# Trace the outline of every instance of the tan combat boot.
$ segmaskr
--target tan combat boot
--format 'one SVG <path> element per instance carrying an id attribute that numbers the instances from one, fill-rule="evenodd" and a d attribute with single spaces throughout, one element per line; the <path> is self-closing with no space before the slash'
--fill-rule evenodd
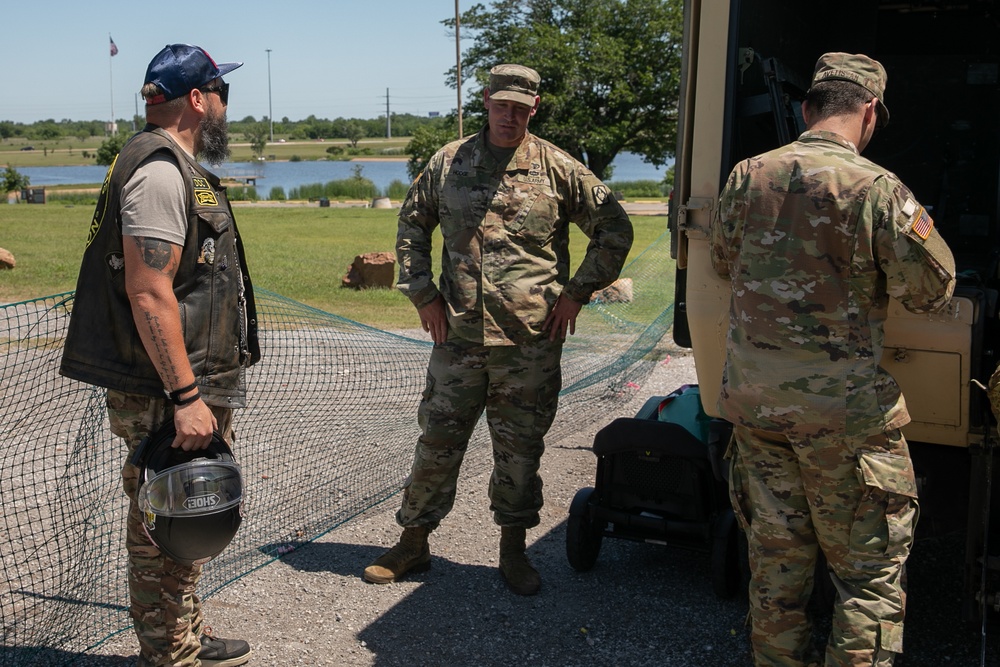
<path id="1" fill-rule="evenodd" d="M 405 527 L 398 543 L 387 552 L 378 558 L 364 570 L 364 579 L 369 582 L 379 584 L 385 584 L 395 581 L 408 572 L 418 572 L 427 570 L 430 566 L 430 556 L 428 540 L 430 529 L 425 526 Z"/>
<path id="2" fill-rule="evenodd" d="M 525 553 L 526 547 L 526 529 L 515 527 L 501 527 L 501 533 L 499 567 L 502 576 L 512 591 L 519 595 L 534 595 L 540 590 L 541 582 L 539 573 L 532 566 Z"/>

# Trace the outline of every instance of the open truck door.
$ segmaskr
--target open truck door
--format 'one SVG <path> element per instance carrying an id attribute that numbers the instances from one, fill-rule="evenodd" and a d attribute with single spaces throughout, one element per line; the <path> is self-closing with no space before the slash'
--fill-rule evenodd
<path id="1" fill-rule="evenodd" d="M 804 127 L 800 109 L 818 55 L 828 51 L 862 52 L 882 62 L 888 73 L 886 100 L 894 119 L 870 144 L 864 155 L 897 174 L 927 208 L 953 252 L 960 278 L 952 302 L 943 312 L 915 316 L 893 302 L 885 326 L 884 366 L 900 383 L 913 421 L 903 429 L 910 446 L 919 485 L 922 511 L 916 539 L 952 531 L 966 533 L 964 568 L 963 615 L 972 623 L 1000 610 L 1000 510 L 994 511 L 1000 495 L 993 487 L 996 426 L 986 395 L 975 383 L 986 384 L 997 365 L 1000 342 L 997 302 L 1000 289 L 1000 38 L 1000 0 L 959 2 L 854 0 L 836 3 L 778 3 L 765 0 L 688 0 L 685 4 L 685 25 L 674 193 L 670 216 L 673 254 L 677 262 L 674 341 L 693 350 L 704 411 L 718 417 L 714 398 L 720 390 L 728 325 L 729 284 L 714 273 L 710 260 L 709 227 L 721 188 L 735 163 L 793 140 Z"/>

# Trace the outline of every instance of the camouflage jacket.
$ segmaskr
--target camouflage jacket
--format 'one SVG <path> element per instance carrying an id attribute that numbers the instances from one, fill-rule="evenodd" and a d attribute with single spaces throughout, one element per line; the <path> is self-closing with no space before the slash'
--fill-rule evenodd
<path id="1" fill-rule="evenodd" d="M 630 220 L 607 187 L 588 169 L 559 148 L 528 133 L 507 164 L 498 164 L 486 146 L 486 127 L 478 135 L 448 144 L 433 156 L 426 170 L 415 180 L 400 210 L 396 248 L 399 265 L 398 287 L 420 309 L 441 294 L 446 302 L 450 332 L 468 341 L 489 345 L 516 345 L 543 337 L 542 324 L 560 293 L 576 301 L 587 304 L 593 291 L 606 287 L 619 276 L 634 237 Z M 570 221 L 574 223 L 591 239 L 585 257 L 571 279 L 568 242 Z M 431 256 L 431 234 L 440 225 L 443 240 L 440 287 L 433 283 Z"/>
<path id="2" fill-rule="evenodd" d="M 712 262 L 717 273 L 731 280 L 732 290 L 725 370 L 719 408 L 726 419 L 753 428 L 803 435 L 839 434 L 863 436 L 902 426 L 910 420 L 897 383 L 880 365 L 883 349 L 883 325 L 890 295 L 912 312 L 931 312 L 948 304 L 955 285 L 954 259 L 927 213 L 895 175 L 859 155 L 854 144 L 830 132 L 808 131 L 792 144 L 739 163 L 728 177 L 712 227 Z"/>

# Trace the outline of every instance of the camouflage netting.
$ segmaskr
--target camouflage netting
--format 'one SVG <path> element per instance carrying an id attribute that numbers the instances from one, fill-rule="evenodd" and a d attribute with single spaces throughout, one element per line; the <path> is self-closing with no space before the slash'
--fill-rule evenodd
<path id="1" fill-rule="evenodd" d="M 119 473 L 125 444 L 109 432 L 103 390 L 58 375 L 62 343 L 74 297 L 70 293 L 0 307 L 0 443 L 0 501 L 4 517 L 0 527 L 0 625 L 0 666 L 65 664 L 130 626 L 125 578 L 124 519 L 127 503 L 121 491 Z M 430 350 L 429 343 L 364 326 L 263 291 L 257 297 L 264 360 L 248 371 L 249 406 L 236 414 L 237 456 L 245 471 L 246 519 L 230 547 L 206 568 L 200 589 L 206 597 L 249 572 L 314 539 L 396 494 L 408 471 L 417 435 L 416 412 Z M 582 426 L 605 417 L 636 394 L 656 363 L 664 357 L 672 318 L 672 265 L 667 234 L 627 267 L 623 277 L 631 279 L 632 302 L 598 302 L 584 309 L 564 355 L 564 390 L 550 441 L 567 437 Z M 482 420 L 471 443 L 467 466 L 488 466 L 488 434 Z"/>

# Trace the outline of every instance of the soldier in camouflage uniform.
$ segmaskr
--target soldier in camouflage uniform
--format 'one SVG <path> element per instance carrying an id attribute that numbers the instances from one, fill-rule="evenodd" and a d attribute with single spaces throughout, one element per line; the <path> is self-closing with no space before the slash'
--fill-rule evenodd
<path id="1" fill-rule="evenodd" d="M 819 58 L 803 110 L 808 129 L 794 143 L 742 162 L 734 168 L 723 191 L 712 227 L 712 261 L 717 272 L 732 283 L 727 353 L 719 409 L 734 425 L 730 486 L 733 506 L 748 537 L 750 550 L 752 642 L 756 665 L 820 665 L 806 612 L 819 548 L 825 554 L 837 594 L 825 665 L 890 665 L 902 648 L 905 597 L 903 572 L 918 512 L 914 474 L 906 443 L 899 429 L 910 420 L 898 385 L 880 365 L 888 300 L 892 296 L 913 313 L 932 312 L 947 304 L 954 288 L 954 260 L 926 211 L 894 174 L 859 156 L 877 128 L 889 120 L 883 100 L 887 74 L 881 64 L 863 55 L 828 53 Z"/>
<path id="2" fill-rule="evenodd" d="M 538 108 L 538 73 L 519 64 L 493 67 L 484 97 L 489 123 L 476 136 L 445 145 L 413 184 L 400 211 L 397 244 L 400 289 L 410 298 L 434 344 L 418 417 L 422 432 L 396 521 L 405 528 L 399 543 L 364 570 L 365 580 L 381 584 L 430 565 L 428 535 L 453 507 L 459 470 L 471 433 L 485 408 L 493 445 L 495 465 L 488 489 L 495 522 L 501 526 L 500 573 L 513 591 L 526 596 L 538 592 L 541 578 L 525 556 L 526 529 L 537 526 L 543 499 L 539 466 L 544 447 L 543 438 L 554 419 L 561 384 L 560 359 L 564 336 L 574 333 L 577 314 L 593 293 L 616 280 L 632 244 L 631 221 L 607 188 L 592 172 L 559 148 L 527 132 L 528 121 Z M 569 275 L 568 235 L 573 222 L 591 239 L 588 250 L 574 276 Z M 443 236 L 440 288 L 434 284 L 431 269 L 431 233 L 439 225 Z"/>
<path id="3" fill-rule="evenodd" d="M 225 122 L 229 87 L 221 78 L 243 63 L 215 63 L 202 48 L 177 43 L 166 47 L 149 63 L 143 89 L 148 125 L 128 141 L 108 171 L 87 240 L 60 369 L 65 376 L 107 388 L 107 408 L 112 432 L 124 439 L 128 448 L 122 470 L 123 487 L 131 502 L 126 527 L 130 610 L 140 647 L 138 667 L 234 667 L 248 662 L 252 651 L 246 641 L 213 637 L 205 625 L 196 589 L 203 563 L 181 564 L 166 556 L 148 536 L 136 497 L 139 471 L 131 457 L 143 439 L 171 420 L 178 432 L 173 445 L 189 452 L 209 447 L 215 429 L 232 445 L 232 409 L 245 405 L 244 368 L 259 358 L 253 293 L 236 222 L 220 181 L 193 157 L 199 154 L 210 164 L 220 164 L 228 154 Z"/>

